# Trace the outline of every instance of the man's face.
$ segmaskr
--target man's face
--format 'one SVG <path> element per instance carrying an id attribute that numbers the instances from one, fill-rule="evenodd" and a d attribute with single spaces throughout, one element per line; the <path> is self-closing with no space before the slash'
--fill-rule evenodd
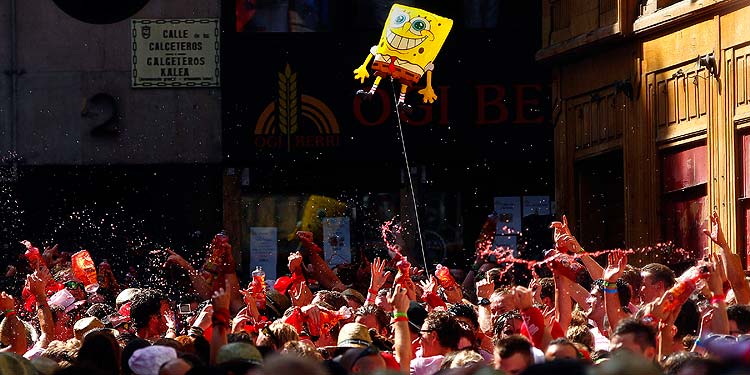
<path id="1" fill-rule="evenodd" d="M 512 355 L 507 358 L 500 358 L 500 356 L 495 350 L 494 357 L 494 365 L 495 369 L 503 371 L 508 374 L 513 375 L 521 374 L 529 365 L 529 355 L 524 355 L 520 353 L 516 353 Z"/>
<path id="2" fill-rule="evenodd" d="M 393 308 L 388 302 L 386 297 L 384 296 L 378 295 L 375 300 L 375 305 L 379 307 L 385 311 L 386 313 L 390 313 L 393 309 Z"/>
<path id="3" fill-rule="evenodd" d="M 661 282 L 655 281 L 653 277 L 650 273 L 646 272 L 641 272 L 642 279 L 642 283 L 640 293 L 642 304 L 646 304 L 651 302 L 655 300 L 663 295 L 665 291 L 664 284 Z"/>
<path id="4" fill-rule="evenodd" d="M 420 342 L 422 349 L 423 356 L 427 357 L 439 354 L 439 347 L 437 337 L 437 333 L 429 328 L 427 320 L 422 325 L 420 332 Z"/>
<path id="5" fill-rule="evenodd" d="M 157 328 L 159 332 L 164 333 L 167 329 L 167 323 L 166 316 L 172 313 L 169 304 L 165 300 L 161 302 L 160 310 L 158 318 L 158 324 Z"/>
<path id="6" fill-rule="evenodd" d="M 501 295 L 495 295 L 491 296 L 490 305 L 491 312 L 493 320 L 497 319 L 500 315 L 509 311 L 515 310 L 516 308 L 512 294 L 505 294 Z"/>
<path id="7" fill-rule="evenodd" d="M 610 352 L 617 350 L 624 349 L 629 351 L 633 353 L 644 357 L 649 360 L 653 360 L 656 353 L 655 348 L 649 347 L 644 350 L 635 340 L 635 334 L 631 333 L 620 335 L 615 335 L 611 338 L 610 345 Z"/>
<path id="8" fill-rule="evenodd" d="M 605 312 L 603 296 L 601 291 L 598 287 L 594 287 L 591 291 L 589 296 L 586 300 L 589 306 L 585 313 L 588 319 L 598 319 L 604 316 L 604 312 Z"/>
<path id="9" fill-rule="evenodd" d="M 505 322 L 500 333 L 501 338 L 521 333 L 521 328 L 523 323 L 523 319 L 510 319 Z"/>
<path id="10" fill-rule="evenodd" d="M 555 344 L 550 346 L 549 345 L 545 354 L 545 358 L 547 361 L 558 360 L 577 360 L 578 356 L 577 350 L 571 345 L 567 344 Z"/>

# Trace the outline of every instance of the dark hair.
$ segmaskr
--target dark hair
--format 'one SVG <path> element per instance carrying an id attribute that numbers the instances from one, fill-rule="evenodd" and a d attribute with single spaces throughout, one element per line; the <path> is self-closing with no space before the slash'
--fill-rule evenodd
<path id="1" fill-rule="evenodd" d="M 378 330 L 383 329 L 388 327 L 390 323 L 390 319 L 383 309 L 375 305 L 363 305 L 356 310 L 355 316 L 364 316 L 373 315 L 379 327 L 370 327 L 373 328 L 378 328 Z"/>
<path id="2" fill-rule="evenodd" d="M 111 374 L 120 374 L 120 367 L 121 349 L 114 335 L 109 330 L 100 330 L 98 331 L 88 332 L 85 336 L 78 352 L 77 360 L 79 364 L 96 369 Z"/>
<path id="3" fill-rule="evenodd" d="M 618 297 L 621 307 L 628 307 L 631 299 L 631 291 L 630 286 L 624 278 L 619 278 L 616 283 L 617 285 Z M 633 311 L 629 313 L 634 313 Z"/>
<path id="4" fill-rule="evenodd" d="M 664 283 L 665 288 L 669 288 L 674 285 L 675 281 L 675 275 L 673 271 L 665 265 L 658 263 L 651 263 L 641 268 L 641 273 L 649 273 L 653 279 L 655 283 L 660 281 Z"/>
<path id="5" fill-rule="evenodd" d="M 336 310 L 340 309 L 341 307 L 348 306 L 348 303 L 345 297 L 342 293 L 336 291 L 326 290 L 321 290 L 316 293 L 320 300 L 330 305 Z"/>
<path id="6" fill-rule="evenodd" d="M 454 304 L 447 310 L 450 314 L 456 317 L 461 317 L 468 318 L 472 324 L 475 329 L 479 326 L 478 318 L 478 314 L 471 305 L 465 304 Z"/>
<path id="7" fill-rule="evenodd" d="M 161 304 L 166 298 L 160 291 L 153 289 L 144 289 L 134 296 L 131 304 L 130 313 L 130 318 L 137 329 L 145 328 L 152 316 L 157 316 L 160 314 Z"/>
<path id="8" fill-rule="evenodd" d="M 729 320 L 733 320 L 737 323 L 737 327 L 741 334 L 746 334 L 750 332 L 750 305 L 732 305 L 727 308 L 727 315 Z"/>
<path id="9" fill-rule="evenodd" d="M 496 340 L 494 345 L 496 353 L 497 352 L 501 359 L 506 359 L 517 353 L 522 355 L 526 358 L 528 366 L 529 365 L 533 364 L 532 344 L 527 338 L 521 335 L 512 335 Z"/>
<path id="10" fill-rule="evenodd" d="M 671 354 L 665 359 L 663 368 L 665 375 L 676 375 L 689 368 L 694 368 L 698 373 L 713 374 L 722 373 L 723 367 L 720 363 L 712 359 L 704 358 L 698 354 L 693 352 L 686 352 L 682 351 Z"/>
<path id="11" fill-rule="evenodd" d="M 429 313 L 425 320 L 428 330 L 436 332 L 439 342 L 441 346 L 455 350 L 457 348 L 460 337 L 461 328 L 458 322 L 451 314 L 446 311 L 434 311 Z"/>
<path id="12" fill-rule="evenodd" d="M 638 344 L 643 351 L 650 347 L 657 348 L 656 332 L 651 326 L 647 325 L 636 319 L 628 318 L 620 321 L 613 333 L 613 335 L 622 336 L 628 334 L 634 334 L 634 342 Z"/>
<path id="13" fill-rule="evenodd" d="M 559 346 L 566 345 L 571 346 L 575 351 L 577 356 L 580 357 L 581 353 L 580 352 L 574 343 L 570 340 L 564 337 L 560 337 L 558 338 L 553 340 L 549 342 L 548 347 L 554 345 L 561 345 Z"/>
<path id="14" fill-rule="evenodd" d="M 555 283 L 553 278 L 549 277 L 539 279 L 540 293 L 540 298 L 543 299 L 548 297 L 554 301 L 555 295 Z"/>
<path id="15" fill-rule="evenodd" d="M 255 344 L 254 340 L 252 338 L 247 332 L 243 331 L 240 332 L 228 334 L 227 337 L 227 342 L 230 343 L 238 342 L 242 342 L 250 344 L 254 346 Z"/>
<path id="16" fill-rule="evenodd" d="M 626 265 L 626 267 L 621 277 L 623 279 L 632 287 L 632 292 L 636 294 L 639 293 L 642 284 L 641 271 L 639 268 L 634 267 L 630 265 Z M 632 293 L 631 296 L 632 299 Z"/>

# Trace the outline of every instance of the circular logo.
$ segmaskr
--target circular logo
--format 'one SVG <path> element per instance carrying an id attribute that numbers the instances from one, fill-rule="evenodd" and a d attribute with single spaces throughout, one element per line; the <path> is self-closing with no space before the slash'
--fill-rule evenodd
<path id="1" fill-rule="evenodd" d="M 56 5 L 63 11 L 70 16 L 80 21 L 93 24 L 109 24 L 121 21 L 132 16 L 140 10 L 147 4 L 149 0 L 133 0 L 111 1 L 89 0 L 53 0 Z"/>

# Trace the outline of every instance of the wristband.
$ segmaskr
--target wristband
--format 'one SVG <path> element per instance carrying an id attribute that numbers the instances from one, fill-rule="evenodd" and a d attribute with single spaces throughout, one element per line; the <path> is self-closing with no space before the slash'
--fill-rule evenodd
<path id="1" fill-rule="evenodd" d="M 392 319 L 392 323 L 393 323 L 402 322 L 400 321 L 408 322 L 408 318 L 405 316 L 400 316 Z"/>
<path id="2" fill-rule="evenodd" d="M 3 317 L 7 317 L 14 316 L 16 315 L 16 311 L 12 309 L 8 310 L 7 310 L 3 313 Z"/>
<path id="3" fill-rule="evenodd" d="M 406 318 L 407 316 L 407 312 L 393 312 L 393 317 L 396 318 L 402 317 Z"/>
<path id="4" fill-rule="evenodd" d="M 618 293 L 618 292 L 617 288 L 609 289 L 611 288 L 605 288 L 604 291 L 607 294 L 614 294 Z"/>
<path id="5" fill-rule="evenodd" d="M 715 295 L 711 298 L 710 302 L 712 305 L 716 303 L 723 302 L 725 302 L 725 295 Z"/>
<path id="6" fill-rule="evenodd" d="M 368 293 L 373 295 L 373 296 L 377 295 L 378 291 L 379 290 L 368 289 Z"/>
<path id="7" fill-rule="evenodd" d="M 606 280 L 602 279 L 599 279 L 599 283 L 605 287 L 614 288 L 616 288 L 617 284 L 616 282 L 610 282 Z"/>

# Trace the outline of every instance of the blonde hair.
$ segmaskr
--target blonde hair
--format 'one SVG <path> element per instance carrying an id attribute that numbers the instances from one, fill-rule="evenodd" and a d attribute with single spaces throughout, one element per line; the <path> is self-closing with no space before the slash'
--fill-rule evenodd
<path id="1" fill-rule="evenodd" d="M 284 354 L 311 359 L 318 361 L 322 361 L 323 359 L 322 355 L 317 351 L 315 347 L 310 344 L 306 342 L 298 341 L 289 341 L 284 344 L 281 353 Z"/>
<path id="2" fill-rule="evenodd" d="M 441 369 L 469 367 L 473 365 L 478 363 L 482 363 L 484 359 L 480 354 L 473 350 L 462 350 L 450 352 L 446 354 L 441 364 Z"/>
<path id="3" fill-rule="evenodd" d="M 42 357 L 48 358 L 58 363 L 61 368 L 66 368 L 71 366 L 75 361 L 78 355 L 78 352 L 81 346 L 81 342 L 78 339 L 72 338 L 65 341 L 54 340 L 49 344 L 42 354 Z"/>

